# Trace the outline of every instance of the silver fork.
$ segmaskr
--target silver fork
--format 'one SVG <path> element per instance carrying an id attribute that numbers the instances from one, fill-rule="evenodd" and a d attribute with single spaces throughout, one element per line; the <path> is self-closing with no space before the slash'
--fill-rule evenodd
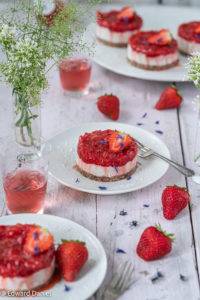
<path id="1" fill-rule="evenodd" d="M 129 262 L 127 261 L 121 265 L 118 272 L 116 273 L 109 283 L 104 292 L 102 296 L 102 299 L 107 300 L 114 300 L 118 298 L 127 290 L 128 290 L 131 285 L 132 285 L 133 281 L 132 277 L 134 269 L 133 265 Z"/>
<path id="2" fill-rule="evenodd" d="M 139 147 L 139 157 L 143 158 L 147 158 L 151 156 L 155 156 L 165 161 L 175 168 L 186 177 L 190 177 L 195 175 L 195 172 L 192 170 L 178 163 L 167 158 L 160 154 L 148 147 L 142 144 L 142 143 L 135 139 L 135 140 Z"/>

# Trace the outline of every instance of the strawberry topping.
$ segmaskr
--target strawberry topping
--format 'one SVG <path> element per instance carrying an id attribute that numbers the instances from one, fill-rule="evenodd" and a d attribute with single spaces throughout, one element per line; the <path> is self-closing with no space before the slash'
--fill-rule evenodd
<path id="1" fill-rule="evenodd" d="M 39 226 L 36 226 L 31 228 L 27 234 L 24 246 L 24 250 L 35 255 L 37 255 L 47 250 L 53 246 L 54 241 L 53 237 L 46 228 L 43 228 Z"/>
<path id="2" fill-rule="evenodd" d="M 128 136 L 128 143 L 126 140 L 126 147 L 123 147 L 120 152 L 110 149 L 110 139 L 113 134 L 118 135 L 120 132 L 108 129 L 103 131 L 100 130 L 89 133 L 85 133 L 84 135 L 80 136 L 78 144 L 78 154 L 80 158 L 86 163 L 90 164 L 94 164 L 102 166 L 111 166 L 115 167 L 124 165 L 128 162 L 133 160 L 136 156 L 138 152 L 138 148 L 136 143 L 132 137 Z"/>
<path id="3" fill-rule="evenodd" d="M 121 151 L 130 146 L 132 142 L 132 140 L 130 136 L 126 134 L 119 132 L 115 132 L 110 136 L 109 141 L 109 148 L 112 152 L 116 152 L 116 153 Z"/>
<path id="4" fill-rule="evenodd" d="M 172 37 L 169 31 L 164 29 L 162 30 L 161 30 L 157 33 L 156 33 L 148 38 L 148 42 L 151 44 L 159 45 L 161 46 L 170 44 L 172 40 Z"/>
<path id="5" fill-rule="evenodd" d="M 0 226 L 0 275 L 4 277 L 15 277 L 19 276 L 22 277 L 30 275 L 39 270 L 49 267 L 55 254 L 54 245 L 53 245 L 44 251 L 35 255 L 35 253 L 25 251 L 25 247 L 26 239 L 29 234 L 29 232 L 39 227 L 35 225 L 26 225 L 18 224 L 16 225 L 4 226 Z"/>
<path id="6" fill-rule="evenodd" d="M 127 6 L 123 8 L 122 8 L 120 12 L 117 15 L 117 19 L 122 20 L 132 20 L 134 17 L 135 12 L 134 11 L 132 7 Z"/>
<path id="7" fill-rule="evenodd" d="M 200 23 L 195 29 L 195 33 L 200 34 Z"/>
<path id="8" fill-rule="evenodd" d="M 97 11 L 96 15 L 96 19 L 99 26 L 105 27 L 112 31 L 119 32 L 131 31 L 138 30 L 142 27 L 143 22 L 141 17 L 137 15 L 131 7 L 125 7 L 120 10 L 114 10 L 107 12 L 103 12 Z"/>
<path id="9" fill-rule="evenodd" d="M 178 33 L 178 35 L 182 38 L 187 40 L 188 41 L 193 42 L 200 43 L 200 21 L 195 21 L 193 22 L 185 23 L 179 26 Z"/>
<path id="10" fill-rule="evenodd" d="M 160 32 L 156 31 L 145 31 L 143 32 L 139 32 L 136 34 L 132 35 L 130 39 L 129 38 L 129 43 L 131 47 L 134 51 L 143 53 L 147 56 L 150 57 L 154 57 L 162 55 L 166 55 L 175 53 L 178 49 L 177 41 L 173 38 L 171 38 L 171 42 L 166 44 L 152 43 L 149 42 L 149 38 L 151 42 L 151 37 L 154 41 L 156 35 Z M 156 40 L 158 40 L 157 38 L 156 36 Z"/>

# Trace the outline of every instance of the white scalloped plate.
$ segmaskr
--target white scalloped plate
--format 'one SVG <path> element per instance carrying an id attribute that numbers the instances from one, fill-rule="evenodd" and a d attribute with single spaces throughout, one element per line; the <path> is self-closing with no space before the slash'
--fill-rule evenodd
<path id="1" fill-rule="evenodd" d="M 71 188 L 89 193 L 105 195 L 118 194 L 134 191 L 145 187 L 157 181 L 164 175 L 168 168 L 168 164 L 157 158 L 153 157 L 147 160 L 140 160 L 141 165 L 140 165 L 132 176 L 130 180 L 126 179 L 114 182 L 97 182 L 85 177 L 73 168 L 76 162 L 77 152 L 76 152 L 79 136 L 87 132 L 91 132 L 95 130 L 115 129 L 126 132 L 148 146 L 167 157 L 171 157 L 167 147 L 159 138 L 145 130 L 131 125 L 112 122 L 105 122 L 103 123 L 89 123 L 83 124 L 79 127 L 71 128 L 49 140 L 46 144 L 43 151 L 51 149 L 51 153 L 49 155 L 49 170 L 52 176 L 61 183 Z"/>
<path id="2" fill-rule="evenodd" d="M 133 66 L 127 61 L 126 48 L 109 47 L 97 41 L 95 35 L 95 24 L 93 23 L 88 28 L 85 37 L 88 42 L 91 43 L 95 41 L 96 46 L 94 52 L 94 56 L 93 58 L 96 63 L 105 68 L 118 74 L 147 80 L 168 81 L 178 82 L 183 81 L 188 81 L 187 76 L 187 72 L 185 68 L 187 57 L 180 54 L 180 65 L 167 70 L 159 71 L 154 71 L 144 70 Z M 181 23 L 194 20 L 200 20 L 199 9 L 195 8 L 185 7 L 151 5 L 147 6 L 141 6 L 135 6 L 137 13 L 142 16 L 144 23 L 143 29 L 146 30 L 166 28 L 169 29 L 176 37 L 177 28 Z M 105 10 L 118 7 L 119 9 L 119 5 L 104 5 L 99 8 Z"/>
<path id="3" fill-rule="evenodd" d="M 9 297 L 1 295 L 5 300 L 13 299 L 18 300 L 28 300 L 26 299 L 35 300 L 33 299 L 42 300 L 47 299 L 56 300 L 60 299 L 75 300 L 85 300 L 92 296 L 100 286 L 105 276 L 107 268 L 107 261 L 105 252 L 99 240 L 88 230 L 78 224 L 67 219 L 51 215 L 27 214 L 17 214 L 6 216 L 0 218 L 0 225 L 13 225 L 17 223 L 37 224 L 47 228 L 53 234 L 56 244 L 60 243 L 61 239 L 76 240 L 81 240 L 86 243 L 89 253 L 89 259 L 81 271 L 76 281 L 68 283 L 62 280 L 52 288 L 46 291 L 51 296 L 45 295 L 39 295 L 36 297 Z M 69 291 L 65 292 L 65 284 L 69 289 Z"/>

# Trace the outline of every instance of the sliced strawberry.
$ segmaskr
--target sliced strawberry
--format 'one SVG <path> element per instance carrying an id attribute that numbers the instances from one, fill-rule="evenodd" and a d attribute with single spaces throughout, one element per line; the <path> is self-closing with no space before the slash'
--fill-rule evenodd
<path id="1" fill-rule="evenodd" d="M 112 152 L 116 152 L 116 153 L 121 151 L 126 148 L 130 145 L 131 145 L 132 141 L 131 137 L 129 135 L 119 132 L 114 132 L 109 138 L 109 148 Z"/>
<path id="2" fill-rule="evenodd" d="M 128 6 L 125 7 L 121 9 L 121 10 L 117 15 L 117 19 L 121 20 L 126 19 L 131 19 L 133 18 L 135 13 L 132 7 Z"/>
<path id="3" fill-rule="evenodd" d="M 198 25 L 195 30 L 195 33 L 200 34 L 200 25 Z"/>
<path id="4" fill-rule="evenodd" d="M 46 228 L 43 228 L 39 226 L 33 226 L 28 232 L 25 241 L 24 246 L 24 250 L 30 253 L 37 255 L 49 249 L 53 245 L 54 241 L 53 237 Z"/>
<path id="5" fill-rule="evenodd" d="M 190 200 L 190 196 L 188 192 L 185 188 L 179 187 L 175 185 L 173 186 L 169 186 L 164 189 L 162 195 L 163 214 L 166 219 L 171 220 L 175 218 L 188 204 Z"/>
<path id="6" fill-rule="evenodd" d="M 161 94 L 159 99 L 155 106 L 155 107 L 157 110 L 161 110 L 168 109 L 177 108 L 181 105 L 182 101 L 182 97 L 179 93 L 178 89 L 174 85 L 168 86 L 170 87 L 165 88 Z"/>
<path id="7" fill-rule="evenodd" d="M 111 94 L 109 95 L 105 94 L 105 95 L 99 97 L 97 102 L 97 106 L 100 112 L 101 112 L 113 120 L 117 120 L 119 118 L 119 114 L 120 104 L 119 99 L 118 97 Z"/>
<path id="8" fill-rule="evenodd" d="M 172 40 L 172 36 L 168 30 L 162 29 L 164 30 L 161 30 L 157 33 L 156 33 L 148 38 L 148 42 L 151 44 L 154 44 L 162 46 L 170 44 Z"/>
<path id="9" fill-rule="evenodd" d="M 76 241 L 72 241 L 62 240 L 63 243 L 58 247 L 56 254 L 57 261 L 59 269 L 63 277 L 66 281 L 74 281 L 76 278 L 81 269 L 84 265 L 88 259 L 88 251 L 86 247 L 84 242 Z"/>

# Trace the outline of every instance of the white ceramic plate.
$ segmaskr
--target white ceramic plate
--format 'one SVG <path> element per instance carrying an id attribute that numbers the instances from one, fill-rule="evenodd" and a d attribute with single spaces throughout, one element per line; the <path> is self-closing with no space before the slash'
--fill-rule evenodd
<path id="1" fill-rule="evenodd" d="M 84 300 L 89 298 L 100 286 L 105 276 L 107 268 L 107 261 L 105 252 L 100 242 L 93 234 L 83 227 L 67 219 L 61 218 L 56 216 L 48 215 L 26 214 L 19 214 L 6 216 L 0 218 L 0 225 L 10 225 L 18 223 L 38 224 L 47 228 L 53 235 L 57 244 L 63 239 L 68 239 L 81 240 L 86 242 L 89 253 L 89 259 L 88 261 L 81 271 L 77 280 L 72 283 L 68 283 L 63 280 L 58 283 L 51 289 L 46 291 L 52 294 L 48 297 L 41 296 L 24 298 L 19 297 L 24 300 L 31 299 L 44 300 L 44 298 L 49 298 L 52 300 L 64 299 L 71 300 Z M 65 283 L 70 289 L 67 293 L 65 290 Z M 10 297 L 2 297 L 6 300 L 10 299 Z M 18 297 L 13 298 L 14 299 L 18 300 Z"/>
<path id="2" fill-rule="evenodd" d="M 126 132 L 148 146 L 152 147 L 153 149 L 166 156 L 170 157 L 169 151 L 165 144 L 158 138 L 152 134 L 140 128 L 125 124 L 110 122 L 103 123 L 89 123 L 83 124 L 79 127 L 69 129 L 48 141 L 44 149 L 51 149 L 51 153 L 49 155 L 49 171 L 58 181 L 65 185 L 74 189 L 90 193 L 105 195 L 118 194 L 137 190 L 145 187 L 153 183 L 162 177 L 168 169 L 168 164 L 157 158 L 153 158 L 146 160 L 140 160 L 141 164 L 132 176 L 130 180 L 126 179 L 114 182 L 100 182 L 94 181 L 83 176 L 73 168 L 75 166 L 77 154 L 76 150 L 79 137 L 82 134 L 96 130 L 115 129 Z"/>
<path id="3" fill-rule="evenodd" d="M 95 42 L 96 46 L 93 59 L 97 63 L 103 67 L 112 71 L 119 74 L 137 78 L 149 80 L 168 81 L 187 81 L 186 71 L 185 66 L 186 60 L 186 56 L 180 55 L 180 62 L 179 66 L 167 70 L 159 71 L 151 71 L 140 69 L 131 65 L 127 60 L 126 52 L 126 48 L 122 48 L 110 47 L 103 44 L 99 42 Z M 168 29 L 176 36 L 177 29 L 180 24 L 187 21 L 200 20 L 199 9 L 186 7 L 158 6 L 151 5 L 147 6 L 135 6 L 137 13 L 142 16 L 144 23 L 143 29 L 146 30 L 166 28 Z M 96 41 L 95 32 L 95 24 L 91 24 L 88 28 L 86 33 L 86 37 L 87 41 Z M 100 7 L 101 11 L 108 10 L 114 7 L 120 7 L 118 6 L 105 5 Z"/>

